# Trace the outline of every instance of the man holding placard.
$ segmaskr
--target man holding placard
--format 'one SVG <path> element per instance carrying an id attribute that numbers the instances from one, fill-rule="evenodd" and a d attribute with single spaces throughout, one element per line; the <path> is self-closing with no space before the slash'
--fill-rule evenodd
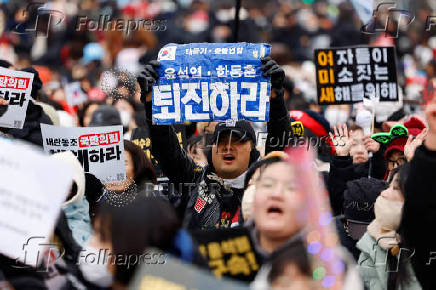
<path id="1" fill-rule="evenodd" d="M 141 99 L 145 106 L 152 144 L 152 153 L 160 163 L 163 171 L 171 183 L 181 189 L 181 202 L 186 206 L 184 225 L 190 229 L 231 227 L 240 223 L 240 207 L 243 191 L 243 182 L 247 168 L 260 157 L 260 153 L 255 149 L 256 137 L 253 129 L 246 119 L 257 121 L 268 121 L 268 132 L 266 153 L 273 150 L 283 150 L 284 144 L 270 144 L 274 136 L 280 140 L 284 135 L 290 137 L 290 124 L 283 98 L 284 71 L 269 56 L 269 45 L 240 43 L 230 44 L 208 44 L 171 45 L 164 47 L 159 54 L 159 61 L 150 61 L 138 78 L 141 89 Z M 169 126 L 159 126 L 151 123 L 171 124 L 184 121 L 194 114 L 185 113 L 197 113 L 198 121 L 215 121 L 224 120 L 216 126 L 210 152 L 207 154 L 209 165 L 204 168 L 199 168 L 180 147 L 173 129 Z M 220 67 L 225 67 L 231 59 L 230 69 L 250 68 L 251 73 L 245 75 L 243 80 L 241 73 L 224 76 Z M 182 63 L 174 62 L 173 74 L 180 78 L 184 72 L 188 72 L 181 81 L 171 81 L 172 76 L 168 76 L 169 63 L 182 56 Z M 158 99 L 163 104 L 178 103 L 179 107 L 156 108 Z M 186 102 L 184 107 L 179 105 L 188 97 L 195 102 Z M 213 102 L 209 112 L 204 104 Z M 214 95 L 214 90 L 221 94 L 221 99 Z M 187 85 L 185 80 L 198 80 Z M 247 81 L 251 76 L 258 81 Z M 267 98 L 261 96 L 268 93 L 272 96 Z M 163 120 L 164 113 L 171 117 Z M 240 101 L 245 98 L 245 105 Z M 190 69 L 196 66 L 196 71 Z M 186 63 L 191 66 L 185 68 Z M 184 114 L 179 112 L 184 109 Z"/>

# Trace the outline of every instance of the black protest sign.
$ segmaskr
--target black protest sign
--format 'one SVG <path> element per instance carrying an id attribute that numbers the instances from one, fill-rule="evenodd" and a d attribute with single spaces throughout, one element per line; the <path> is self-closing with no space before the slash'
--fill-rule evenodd
<path id="1" fill-rule="evenodd" d="M 165 176 L 159 166 L 159 164 L 155 157 L 151 153 L 151 146 L 152 146 L 148 128 L 145 127 L 134 128 L 131 137 L 131 141 L 142 149 L 146 154 L 146 155 L 151 161 L 156 173 L 157 177 L 161 178 Z M 182 148 L 186 148 L 186 129 L 185 125 L 181 124 L 177 124 L 172 126 L 173 127 L 177 136 L 179 143 Z"/>
<path id="2" fill-rule="evenodd" d="M 260 267 L 260 263 L 254 249 L 248 230 L 244 228 L 232 228 L 228 229 L 207 230 L 197 231 L 192 233 L 194 237 L 199 245 L 199 251 L 208 262 L 209 266 L 216 277 L 226 276 L 243 281 L 253 281 Z"/>
<path id="3" fill-rule="evenodd" d="M 166 254 L 165 263 L 161 264 L 146 265 L 146 264 L 141 265 L 136 272 L 128 289 L 133 290 L 159 290 L 163 289 L 182 290 L 197 290 L 201 289 L 216 290 L 226 289 L 247 290 L 250 288 L 245 283 L 223 279 L 218 280 L 210 273 L 193 265 L 184 263 L 174 257 Z"/>
<path id="4" fill-rule="evenodd" d="M 382 102 L 389 101 L 398 101 L 398 94 L 395 47 L 344 47 L 341 48 L 316 49 L 314 53 L 314 60 L 316 67 L 316 78 L 317 84 L 318 104 L 322 105 L 339 104 L 349 104 L 363 101 L 363 98 L 371 99 L 373 97 Z"/>

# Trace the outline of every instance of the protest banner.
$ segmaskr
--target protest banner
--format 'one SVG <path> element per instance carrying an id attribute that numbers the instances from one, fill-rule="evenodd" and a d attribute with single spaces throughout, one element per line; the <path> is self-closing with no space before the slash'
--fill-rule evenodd
<path id="1" fill-rule="evenodd" d="M 86 94 L 83 91 L 81 87 L 80 82 L 72 82 L 74 83 L 69 83 L 64 86 L 66 99 L 68 105 L 72 107 L 73 106 L 79 105 L 85 102 L 88 98 Z"/>
<path id="2" fill-rule="evenodd" d="M 3 99 L 8 102 L 7 110 L 0 118 L 0 127 L 22 129 L 24 124 L 28 103 L 31 97 L 32 85 L 34 75 L 31 73 L 7 69 L 0 66 L 0 99 Z"/>
<path id="3" fill-rule="evenodd" d="M 26 264 L 36 267 L 42 262 L 42 253 L 49 246 L 48 242 L 60 211 L 62 202 L 64 202 L 70 190 L 72 182 L 72 170 L 69 166 L 50 158 L 41 151 L 37 151 L 29 146 L 0 138 L 0 169 L 2 173 L 0 177 L 0 231 L 2 235 L 0 242 L 0 250 L 2 254 Z"/>
<path id="4" fill-rule="evenodd" d="M 215 277 L 205 270 L 183 262 L 171 256 L 166 255 L 165 263 L 152 265 L 142 265 L 136 272 L 128 289 L 135 290 L 159 290 L 163 289 L 182 290 L 188 290 L 207 289 L 211 290 L 232 289 L 238 290 L 249 289 L 248 285 L 228 279 L 216 279 Z M 155 255 L 161 252 L 152 248 L 150 255 Z"/>
<path id="5" fill-rule="evenodd" d="M 340 48 L 316 49 L 314 53 L 314 59 L 316 67 L 316 78 L 317 84 L 318 104 L 322 105 L 341 104 L 349 104 L 363 101 L 364 99 L 373 97 L 381 102 L 389 101 L 394 102 L 398 101 L 398 92 L 395 47 L 345 47 Z"/>
<path id="6" fill-rule="evenodd" d="M 208 262 L 209 266 L 216 277 L 220 278 L 224 276 L 230 277 L 242 281 L 253 281 L 260 267 L 260 263 L 253 246 L 248 230 L 244 228 L 231 228 L 229 229 L 208 230 L 194 231 L 192 234 L 199 246 L 199 251 Z"/>
<path id="7" fill-rule="evenodd" d="M 82 165 L 85 172 L 89 172 L 93 174 L 105 184 L 107 183 L 124 181 L 126 178 L 123 136 L 122 126 L 82 127 L 84 128 L 70 128 L 41 124 L 41 129 L 43 140 L 43 146 L 45 151 L 52 154 L 58 152 L 67 151 L 71 151 L 75 154 Z"/>
<path id="8" fill-rule="evenodd" d="M 149 134 L 148 128 L 144 127 L 135 128 L 132 132 L 131 141 L 142 149 L 150 160 L 151 161 L 158 179 L 163 179 L 164 175 L 160 167 L 158 162 L 155 157 L 151 153 L 151 140 Z M 186 127 L 182 124 L 175 124 L 173 126 L 181 148 L 186 149 Z"/>
<path id="9" fill-rule="evenodd" d="M 170 124 L 188 122 L 200 122 L 234 120 L 244 119 L 256 122 L 264 122 L 269 120 L 269 105 L 271 89 L 270 78 L 262 75 L 260 58 L 270 55 L 270 46 L 266 44 L 234 43 L 193 43 L 184 45 L 168 44 L 159 51 L 158 58 L 162 66 L 156 69 L 160 78 L 153 88 L 152 117 L 154 124 Z"/>

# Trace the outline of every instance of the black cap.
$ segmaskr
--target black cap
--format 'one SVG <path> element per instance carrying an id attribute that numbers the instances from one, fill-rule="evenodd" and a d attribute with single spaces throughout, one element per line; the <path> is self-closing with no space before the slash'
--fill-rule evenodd
<path id="1" fill-rule="evenodd" d="M 361 177 L 363 178 L 353 180 L 346 183 L 346 188 L 344 192 L 344 214 L 346 219 L 361 222 L 370 223 L 375 217 L 373 207 L 376 200 L 380 193 L 388 187 L 387 183 L 385 181 L 372 178 Z"/>
<path id="2" fill-rule="evenodd" d="M 91 120 L 89 124 L 89 127 L 110 126 L 117 125 L 122 125 L 120 115 L 117 109 L 111 106 L 107 105 L 100 105 L 93 114 Z"/>
<path id="3" fill-rule="evenodd" d="M 38 71 L 35 68 L 31 67 L 27 67 L 29 68 L 24 68 L 20 70 L 24 72 L 33 73 L 34 75 L 34 76 L 32 84 L 31 96 L 35 99 L 37 98 L 38 91 L 41 89 L 43 84 L 39 76 L 39 75 Z"/>
<path id="4" fill-rule="evenodd" d="M 216 143 L 221 134 L 225 132 L 230 132 L 236 135 L 242 139 L 239 140 L 243 142 L 248 141 L 252 141 L 256 145 L 256 138 L 254 130 L 248 121 L 242 120 L 237 121 L 233 121 L 219 122 L 215 128 L 212 141 L 214 143 Z"/>

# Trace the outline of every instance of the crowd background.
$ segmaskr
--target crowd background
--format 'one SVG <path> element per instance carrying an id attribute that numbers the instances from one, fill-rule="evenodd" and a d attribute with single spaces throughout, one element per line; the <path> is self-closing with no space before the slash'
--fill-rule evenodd
<path id="1" fill-rule="evenodd" d="M 351 2 L 338 0 L 322 1 L 242 1 L 237 42 L 264 42 L 272 45 L 271 60 L 264 60 L 265 72 L 278 65 L 283 70 L 285 78 L 272 77 L 277 89 L 272 121 L 288 130 L 281 122 L 282 97 L 286 112 L 291 111 L 291 120 L 303 122 L 305 137 L 339 137 L 345 146 L 332 146 L 328 143 L 317 144 L 315 166 L 324 178 L 339 240 L 352 255 L 340 258 L 348 266 L 344 284 L 370 289 L 434 289 L 431 274 L 435 266 L 425 267 L 435 236 L 413 225 L 435 225 L 434 208 L 434 173 L 436 142 L 435 105 L 425 106 L 433 97 L 436 78 L 436 25 L 426 32 L 427 18 L 436 15 L 435 1 L 397 1 L 397 8 L 409 11 L 415 18 L 408 26 L 391 17 L 385 32 L 362 33 L 363 23 Z M 57 264 L 49 277 L 9 269 L 10 260 L 1 256 L 4 276 L 18 289 L 69 289 L 80 288 L 70 276 L 76 277 L 87 289 L 124 289 L 132 278 L 134 269 L 117 265 L 116 269 L 86 265 L 74 266 L 82 246 L 94 253 L 100 248 L 109 248 L 118 253 L 142 253 L 146 247 L 157 247 L 178 257 L 185 262 L 207 267 L 201 255 L 191 249 L 196 242 L 181 228 L 192 227 L 194 223 L 185 224 L 186 208 L 193 207 L 196 197 L 182 198 L 164 192 L 165 201 L 148 197 L 132 202 L 146 184 L 153 184 L 152 192 L 163 192 L 157 184 L 161 175 L 156 170 L 154 159 L 158 159 L 164 174 L 172 181 L 192 169 L 197 179 L 197 167 L 180 157 L 179 141 L 152 125 L 146 98 L 151 79 L 155 82 L 154 71 L 158 50 L 168 43 L 234 42 L 234 25 L 235 1 L 162 0 L 158 1 L 109 1 L 85 0 L 81 1 L 45 1 L 37 5 L 29 5 L 29 1 L 2 1 L 0 15 L 0 66 L 35 73 L 32 96 L 35 101 L 30 103 L 24 130 L 0 130 L 3 137 L 21 139 L 43 146 L 38 124 L 47 123 L 67 127 L 84 127 L 123 124 L 128 181 L 124 184 L 104 186 L 91 174 L 84 174 L 74 156 L 63 154 L 54 156 L 70 165 L 75 169 L 74 185 L 54 230 L 67 252 L 62 265 Z M 239 219 L 228 221 L 217 215 L 228 224 L 242 225 L 244 219 L 263 261 L 271 267 L 261 272 L 252 286 L 261 289 L 272 286 L 283 290 L 291 284 L 282 277 L 291 276 L 301 283 L 292 286 L 315 290 L 319 285 L 309 283 L 311 275 L 304 250 L 303 225 L 298 224 L 294 201 L 271 195 L 278 204 L 274 210 L 296 222 L 290 226 L 264 222 L 270 212 L 261 206 L 271 201 L 259 199 L 258 191 L 267 192 L 266 176 L 277 178 L 279 184 L 299 180 L 299 174 L 287 167 L 281 154 L 269 155 L 271 144 L 255 144 L 260 153 L 248 161 L 252 166 L 243 176 L 239 206 L 226 204 Z M 356 115 L 363 105 L 317 106 L 316 80 L 313 52 L 316 48 L 360 45 L 395 46 L 400 92 L 400 102 L 379 105 L 375 109 L 375 132 L 388 132 L 397 123 L 402 123 L 413 137 L 400 139 L 385 146 L 373 142 L 356 123 Z M 184 124 L 186 143 L 184 147 L 198 168 L 215 171 L 207 146 L 217 130 L 214 123 Z M 137 29 L 127 33 L 117 28 L 115 22 L 92 28 L 102 17 L 108 20 L 149 20 L 148 29 Z M 72 107 L 67 101 L 65 86 L 77 80 L 88 100 L 82 104 Z M 154 158 L 130 141 L 136 128 L 145 128 L 152 141 L 144 147 L 162 144 L 151 150 Z M 402 266 L 395 275 L 377 267 L 373 247 L 392 264 L 398 257 Z M 403 262 L 398 254 L 400 247 L 415 248 L 417 259 Z M 252 124 L 254 131 L 241 125 L 241 132 L 274 132 L 265 124 Z M 180 161 L 186 165 L 186 172 L 171 172 L 171 162 Z M 384 27 L 387 11 L 373 19 L 375 27 Z M 275 231 L 284 233 L 284 247 L 273 243 Z M 195 226 L 208 224 L 194 214 Z M 425 211 L 421 220 L 418 216 L 420 207 Z M 356 263 L 360 278 L 353 274 Z M 379 238 L 389 240 L 378 244 Z M 175 150 L 166 151 L 166 145 Z"/>
<path id="2" fill-rule="evenodd" d="M 81 81 L 83 90 L 93 98 L 103 98 L 98 89 L 105 88 L 106 98 L 113 98 L 114 91 L 106 81 L 101 86 L 101 74 L 104 70 L 117 68 L 138 74 L 143 63 L 155 59 L 160 48 L 167 43 L 220 42 L 233 41 L 235 1 L 90 1 L 49 1 L 43 5 L 44 9 L 61 11 L 64 15 L 53 13 L 49 24 L 49 14 L 39 12 L 37 31 L 24 32 L 36 22 L 38 5 L 28 5 L 29 1 L 2 1 L 1 21 L 2 33 L 0 44 L 3 59 L 10 61 L 18 69 L 34 65 L 40 72 L 43 83 L 43 93 L 48 99 L 62 103 L 65 97 L 64 86 L 66 82 Z M 238 42 L 264 42 L 272 44 L 272 56 L 279 64 L 284 66 L 287 77 L 293 82 L 288 83 L 289 94 L 299 96 L 292 103 L 301 99 L 312 104 L 316 104 L 315 78 L 313 60 L 314 48 L 346 46 L 361 44 L 379 45 L 396 45 L 398 74 L 406 111 L 412 112 L 420 98 L 422 89 L 428 86 L 428 80 L 436 77 L 434 55 L 436 47 L 434 28 L 426 31 L 428 17 L 433 16 L 435 7 L 432 1 L 398 1 L 397 8 L 409 11 L 415 18 L 411 24 L 400 23 L 396 37 L 399 17 L 391 15 L 386 33 L 363 34 L 360 29 L 364 25 L 350 2 L 344 1 L 242 1 Z M 111 20 L 117 19 L 132 20 L 150 20 L 145 29 L 138 29 L 126 35 L 125 31 L 116 31 L 106 24 L 95 27 L 95 23 L 86 25 L 86 19 L 101 20 L 101 16 Z M 379 13 L 377 28 L 383 28 L 389 13 Z M 379 113 L 389 116 L 389 111 Z M 58 24 L 61 16 L 66 18 Z M 315 108 L 319 111 L 326 108 Z M 75 117 L 74 111 L 70 115 Z"/>

